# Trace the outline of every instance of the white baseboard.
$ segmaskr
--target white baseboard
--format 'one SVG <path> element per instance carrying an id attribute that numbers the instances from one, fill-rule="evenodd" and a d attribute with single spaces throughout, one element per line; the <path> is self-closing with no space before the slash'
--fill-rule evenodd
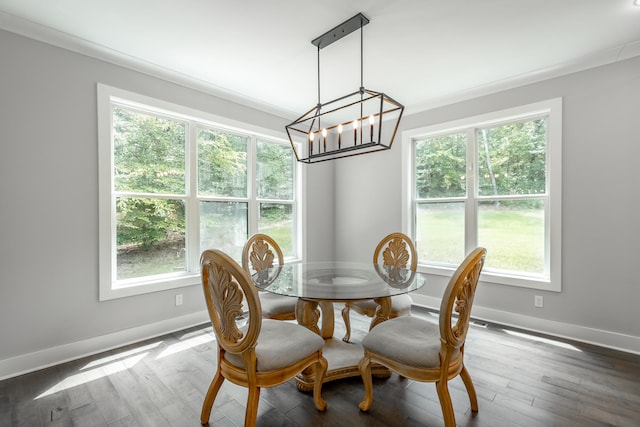
<path id="1" fill-rule="evenodd" d="M 210 321 L 206 310 L 169 319 L 151 324 L 144 325 L 108 334 L 58 346 L 6 359 L 0 361 L 0 380 L 16 376 L 62 363 L 148 339 L 205 323 Z"/>
<path id="2" fill-rule="evenodd" d="M 640 355 L 640 337 L 564 323 L 550 320 L 497 310 L 474 305 L 472 312 L 472 317 L 479 320 L 527 330 L 595 345 Z M 435 310 L 439 310 L 441 299 L 414 293 L 412 298 L 415 305 Z"/>

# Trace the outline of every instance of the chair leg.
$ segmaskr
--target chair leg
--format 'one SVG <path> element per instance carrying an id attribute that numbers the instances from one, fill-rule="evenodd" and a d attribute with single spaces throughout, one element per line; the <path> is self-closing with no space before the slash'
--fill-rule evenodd
<path id="1" fill-rule="evenodd" d="M 368 411 L 371 406 L 373 397 L 372 373 L 371 372 L 371 362 L 370 358 L 365 355 L 361 360 L 359 364 L 359 370 L 364 386 L 365 391 L 365 395 L 364 399 L 360 402 L 359 407 L 362 411 Z"/>
<path id="2" fill-rule="evenodd" d="M 390 319 L 392 306 L 390 297 L 384 297 L 382 298 L 374 298 L 373 301 L 378 304 L 374 315 L 372 320 L 370 324 L 369 330 L 371 330 L 380 323 Z"/>
<path id="3" fill-rule="evenodd" d="M 212 407 L 218 392 L 224 381 L 224 377 L 220 373 L 218 369 L 209 387 L 203 403 L 201 414 L 201 424 L 203 425 L 208 423 L 210 418 Z"/>
<path id="4" fill-rule="evenodd" d="M 455 417 L 451 400 L 448 388 L 448 384 L 446 380 L 436 382 L 436 387 L 442 410 L 444 419 L 445 427 L 456 427 Z"/>
<path id="5" fill-rule="evenodd" d="M 466 388 L 470 400 L 471 410 L 476 413 L 478 412 L 478 405 L 477 396 L 474 385 L 472 381 L 468 371 L 464 365 L 463 366 L 460 375 Z"/>
<path id="6" fill-rule="evenodd" d="M 246 409 L 245 414 L 245 418 L 244 427 L 253 427 L 256 425 L 257 413 L 258 406 L 260 393 L 260 388 L 255 386 L 248 386 L 248 396 Z"/>
<path id="7" fill-rule="evenodd" d="M 324 377 L 328 366 L 328 362 L 325 358 L 321 356 L 319 361 L 315 367 L 315 375 L 313 395 L 314 402 L 315 406 L 318 411 L 324 411 L 326 408 L 326 402 L 322 399 L 321 392 Z"/>
<path id="8" fill-rule="evenodd" d="M 342 315 L 344 322 L 346 330 L 345 336 L 341 339 L 345 342 L 349 342 L 350 338 L 351 329 L 350 326 L 350 309 L 347 303 L 345 306 L 342 310 Z"/>

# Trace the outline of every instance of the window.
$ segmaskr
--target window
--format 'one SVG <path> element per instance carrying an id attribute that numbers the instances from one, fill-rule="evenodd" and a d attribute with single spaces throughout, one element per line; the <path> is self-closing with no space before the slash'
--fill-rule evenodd
<path id="1" fill-rule="evenodd" d="M 419 262 L 427 271 L 437 274 L 449 274 L 476 245 L 488 248 L 482 280 L 539 289 L 560 291 L 561 157 L 561 98 L 449 123 L 403 132 L 406 159 L 409 171 L 405 184 L 408 199 L 406 217 L 410 235 L 415 239 Z"/>
<path id="2" fill-rule="evenodd" d="M 242 248 L 250 234 L 263 231 L 278 241 L 287 259 L 300 259 L 299 202 L 297 179 L 300 175 L 290 144 L 278 134 L 128 92 L 98 84 L 100 207 L 100 299 L 104 300 L 199 283 L 199 257 L 203 250 L 217 247 L 240 261 Z"/>

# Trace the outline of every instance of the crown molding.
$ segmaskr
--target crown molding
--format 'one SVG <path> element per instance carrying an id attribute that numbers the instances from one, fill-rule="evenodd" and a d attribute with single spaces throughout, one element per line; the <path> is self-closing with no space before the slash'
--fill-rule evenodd
<path id="1" fill-rule="evenodd" d="M 195 90 L 251 108 L 284 118 L 295 116 L 297 113 L 243 95 L 191 76 L 171 70 L 160 65 L 139 59 L 127 54 L 93 42 L 0 11 L 0 29 L 20 35 L 34 40 L 119 66 Z"/>
<path id="2" fill-rule="evenodd" d="M 425 103 L 406 108 L 407 115 L 445 106 L 520 87 L 594 68 L 626 60 L 640 55 L 640 40 L 628 44 L 601 51 L 595 54 L 572 61 L 563 62 L 552 66 L 509 78 L 496 81 L 485 85 L 473 87 L 447 96 L 431 100 Z"/>

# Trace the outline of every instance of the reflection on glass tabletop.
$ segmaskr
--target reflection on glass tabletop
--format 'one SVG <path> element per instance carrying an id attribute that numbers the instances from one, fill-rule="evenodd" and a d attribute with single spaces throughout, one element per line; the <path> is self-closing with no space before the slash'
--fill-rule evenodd
<path id="1" fill-rule="evenodd" d="M 309 299 L 346 301 L 384 297 L 402 294 L 416 290 L 425 284 L 425 275 L 406 269 L 370 263 L 330 262 L 319 262 L 309 263 L 299 262 L 276 267 L 256 273 L 252 277 L 256 286 L 263 290 L 278 294 Z"/>

